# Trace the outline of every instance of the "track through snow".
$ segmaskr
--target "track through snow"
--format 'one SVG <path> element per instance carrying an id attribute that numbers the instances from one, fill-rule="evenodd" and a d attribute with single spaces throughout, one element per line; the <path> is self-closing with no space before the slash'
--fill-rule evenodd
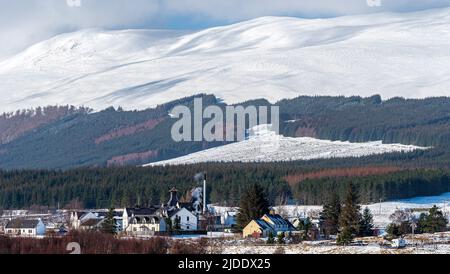
<path id="1" fill-rule="evenodd" d="M 431 96 L 450 96 L 450 8 L 411 13 L 385 13 L 310 20 L 284 17 L 264 17 L 236 24 L 189 33 L 176 31 L 140 30 L 110 31 L 91 29 L 60 35 L 32 46 L 20 54 L 0 63 L 0 111 L 9 111 L 36 106 L 62 104 L 85 105 L 98 110 L 111 106 L 121 106 L 127 109 L 141 109 L 199 93 L 211 93 L 231 104 L 257 98 L 265 98 L 273 102 L 281 99 L 304 95 L 356 95 L 367 96 L 379 93 L 385 98 L 399 96 L 419 98 Z"/>
<path id="2" fill-rule="evenodd" d="M 147 166 L 179 165 L 210 162 L 275 162 L 335 158 L 357 157 L 394 152 L 409 152 L 420 149 L 426 149 L 426 148 L 408 145 L 396 144 L 384 144 L 380 141 L 361 143 L 354 143 L 338 141 L 332 141 L 316 139 L 307 137 L 295 138 L 278 135 L 268 129 L 262 125 L 256 130 L 257 134 L 246 140 L 198 152 L 181 157 L 164 161 L 148 164 Z"/>

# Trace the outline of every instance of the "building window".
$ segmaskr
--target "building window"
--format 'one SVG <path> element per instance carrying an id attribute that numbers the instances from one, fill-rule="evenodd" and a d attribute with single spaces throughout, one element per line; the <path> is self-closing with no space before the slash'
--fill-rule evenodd
<path id="1" fill-rule="evenodd" d="M 189 226 L 186 227 L 188 231 L 190 228 Z"/>
<path id="2" fill-rule="evenodd" d="M 187 218 L 187 222 L 189 222 L 189 216 L 187 216 L 186 220 Z"/>
<path id="3" fill-rule="evenodd" d="M 31 234 L 32 232 L 32 230 L 28 230 L 28 233 Z"/>

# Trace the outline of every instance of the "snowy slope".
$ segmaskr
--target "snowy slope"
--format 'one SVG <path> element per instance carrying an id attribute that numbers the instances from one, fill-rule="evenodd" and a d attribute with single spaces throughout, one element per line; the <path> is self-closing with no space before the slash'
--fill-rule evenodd
<path id="1" fill-rule="evenodd" d="M 207 162 L 270 162 L 334 158 L 357 157 L 394 152 L 409 152 L 415 150 L 424 148 L 406 145 L 396 144 L 384 144 L 380 141 L 363 143 L 353 143 L 347 142 L 322 140 L 306 137 L 298 138 L 284 137 L 266 129 L 265 130 L 263 125 L 258 127 L 257 134 L 241 142 L 234 143 L 198 152 L 181 157 L 164 161 L 153 163 L 146 166 L 173 165 L 178 165 Z"/>
<path id="2" fill-rule="evenodd" d="M 99 110 L 111 105 L 132 109 L 141 109 L 201 92 L 212 93 L 230 103 L 234 103 L 256 98 L 266 98 L 272 101 L 299 95 L 370 95 L 378 93 L 385 97 L 402 96 L 409 97 L 450 96 L 450 9 L 446 8 L 414 13 L 387 13 L 312 20 L 282 17 L 264 17 L 228 26 L 214 28 L 192 33 L 167 31 L 126 30 L 122 31 L 108 31 L 93 29 L 61 35 L 35 45 L 14 57 L 0 63 L 0 112 L 40 105 L 59 104 L 85 105 Z"/>

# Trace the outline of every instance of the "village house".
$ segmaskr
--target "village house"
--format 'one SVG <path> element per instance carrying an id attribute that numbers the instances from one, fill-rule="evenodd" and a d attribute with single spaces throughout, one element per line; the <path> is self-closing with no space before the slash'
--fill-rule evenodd
<path id="1" fill-rule="evenodd" d="M 236 221 L 237 211 L 227 211 L 221 215 L 221 224 L 228 228 L 231 228 L 236 225 Z"/>
<path id="2" fill-rule="evenodd" d="M 291 223 L 277 214 L 266 214 L 259 219 L 251 221 L 243 230 L 243 238 L 249 237 L 253 237 L 257 238 L 264 237 L 268 237 L 271 232 L 273 236 L 275 236 L 281 233 L 290 232 L 294 231 L 295 229 Z"/>
<path id="3" fill-rule="evenodd" d="M 99 230 L 101 229 L 104 218 L 97 218 L 93 219 L 88 219 L 82 222 L 78 228 L 80 230 Z"/>
<path id="4" fill-rule="evenodd" d="M 77 211 L 71 212 L 69 220 L 69 228 L 76 230 L 95 230 L 100 228 L 103 221 L 107 214 L 106 210 L 101 211 Z M 123 215 L 122 211 L 115 211 L 114 215 L 114 219 L 116 224 L 117 232 L 121 231 L 123 226 L 122 221 L 122 215 Z"/>
<path id="5" fill-rule="evenodd" d="M 257 238 L 263 238 L 268 237 L 270 233 L 274 234 L 274 233 L 272 229 L 268 223 L 260 219 L 256 219 L 258 220 L 252 220 L 243 230 L 243 237 L 246 238 L 250 237 Z"/>
<path id="6" fill-rule="evenodd" d="M 195 215 L 190 211 L 185 208 L 178 208 L 174 210 L 169 212 L 168 215 L 170 218 L 173 225 L 177 222 L 177 217 L 180 225 L 180 229 L 184 231 L 193 231 L 197 230 L 198 226 L 198 220 L 196 215 Z"/>
<path id="7" fill-rule="evenodd" d="M 154 208 L 138 208 L 127 208 L 123 211 L 122 222 L 122 229 L 126 234 L 131 235 L 137 236 L 152 235 L 156 232 L 166 232 L 166 224 L 164 218 L 158 213 L 158 209 Z"/>
<path id="8" fill-rule="evenodd" d="M 127 208 L 123 211 L 122 222 L 122 228 L 125 233 L 129 235 L 154 235 L 155 233 L 166 232 L 170 230 L 169 224 L 166 223 L 166 219 L 169 218 L 173 228 L 174 224 L 179 224 L 179 229 L 183 231 L 194 231 L 198 229 L 198 218 L 193 212 L 193 208 L 191 203 L 180 203 L 177 194 L 178 191 L 173 187 L 170 191 L 170 197 L 168 202 L 160 206 L 154 206 L 147 208 L 142 208 L 138 207 L 132 208 Z"/>
<path id="9" fill-rule="evenodd" d="M 98 217 L 98 215 L 93 212 L 85 211 L 75 211 L 71 213 L 70 218 L 70 228 L 76 230 L 80 228 L 82 222 L 86 221 L 90 219 L 97 219 Z"/>
<path id="10" fill-rule="evenodd" d="M 177 196 L 178 191 L 176 188 L 172 188 L 169 192 L 170 192 L 170 197 L 168 203 L 162 206 L 160 210 L 162 216 L 169 217 L 171 220 L 172 226 L 176 224 L 178 218 L 179 225 L 181 230 L 186 231 L 192 231 L 197 230 L 198 226 L 198 220 L 197 216 L 193 213 L 194 209 L 191 203 L 181 203 L 178 199 L 178 194 Z"/>
<path id="11" fill-rule="evenodd" d="M 13 219 L 6 224 L 5 231 L 6 235 L 14 236 L 29 237 L 44 236 L 46 232 L 46 228 L 44 224 L 41 219 L 36 220 L 22 219 Z"/>

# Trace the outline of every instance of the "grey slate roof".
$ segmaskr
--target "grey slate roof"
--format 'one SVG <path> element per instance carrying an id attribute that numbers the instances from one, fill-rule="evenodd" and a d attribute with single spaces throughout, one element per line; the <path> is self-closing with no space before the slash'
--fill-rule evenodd
<path id="1" fill-rule="evenodd" d="M 17 219 L 15 219 L 10 221 L 9 221 L 5 228 L 8 229 L 31 229 L 36 228 L 40 220 Z"/>
<path id="2" fill-rule="evenodd" d="M 149 208 L 126 208 L 126 209 L 128 216 L 133 216 L 131 215 L 140 216 L 146 216 L 153 215 L 156 213 L 157 209 L 153 207 Z"/>

